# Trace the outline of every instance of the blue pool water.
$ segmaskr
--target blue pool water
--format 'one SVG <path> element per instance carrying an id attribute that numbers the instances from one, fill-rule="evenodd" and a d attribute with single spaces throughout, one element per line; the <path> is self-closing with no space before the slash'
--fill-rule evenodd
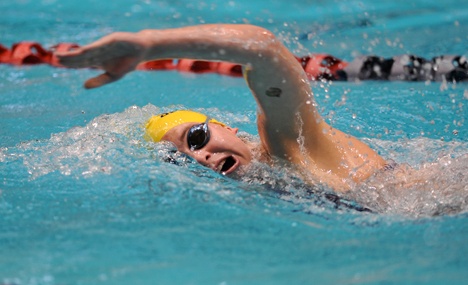
<path id="1" fill-rule="evenodd" d="M 354 201 L 373 209 L 377 213 L 365 213 L 332 203 L 289 179 L 287 171 L 260 166 L 257 173 L 266 183 L 230 180 L 181 157 L 176 158 L 180 165 L 164 163 L 169 146 L 147 144 L 142 138 L 142 124 L 153 113 L 183 107 L 201 110 L 239 128 L 255 138 L 255 103 L 242 79 L 209 74 L 195 75 L 172 72 L 134 72 L 115 84 L 91 91 L 81 88 L 82 82 L 97 71 L 58 69 L 46 66 L 16 67 L 1 65 L 0 75 L 0 284 L 463 284 L 468 278 L 468 158 L 468 87 L 466 83 L 410 83 L 406 82 L 312 83 L 323 116 L 336 127 L 363 139 L 385 156 L 418 169 L 423 181 L 407 189 L 398 188 L 399 179 L 388 179 L 359 187 L 346 203 L 354 205 Z M 442 54 L 468 54 L 468 1 L 305 1 L 171 1 L 23 0 L 0 2 L 0 43 L 6 46 L 21 40 L 34 40 L 48 46 L 61 42 L 87 43 L 113 31 L 136 31 L 146 28 L 166 28 L 192 24 L 221 22 L 257 24 L 273 30 L 296 54 L 326 52 L 348 60 L 362 54 L 392 55 L 407 53 L 430 57 Z"/>

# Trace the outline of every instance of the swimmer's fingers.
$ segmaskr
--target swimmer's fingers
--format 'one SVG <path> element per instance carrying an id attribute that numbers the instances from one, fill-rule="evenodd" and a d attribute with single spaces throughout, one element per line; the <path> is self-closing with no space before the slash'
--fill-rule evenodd
<path id="1" fill-rule="evenodd" d="M 114 47 L 110 46 L 105 46 L 103 47 L 88 49 L 85 48 L 76 50 L 61 54 L 55 54 L 59 60 L 60 64 L 66 67 L 73 68 L 102 67 L 107 63 L 113 61 L 118 61 L 120 57 L 125 56 L 124 51 L 119 50 Z"/>
<path id="2" fill-rule="evenodd" d="M 90 89 L 100 87 L 106 84 L 108 84 L 116 81 L 123 77 L 123 75 L 114 75 L 107 72 L 104 73 L 99 75 L 93 78 L 89 79 L 85 82 L 84 86 L 86 89 Z"/>
<path id="3" fill-rule="evenodd" d="M 72 68 L 98 67 L 106 72 L 85 82 L 85 88 L 95 88 L 118 80 L 123 77 L 126 73 L 133 71 L 140 62 L 144 58 L 147 46 L 144 40 L 143 40 L 135 34 L 129 33 L 114 33 L 100 39 L 95 42 L 85 46 L 72 50 L 55 54 L 59 60 L 60 64 Z"/>
<path id="4" fill-rule="evenodd" d="M 111 61 L 117 61 L 121 58 L 135 57 L 135 60 L 141 58 L 145 48 L 144 44 L 134 34 L 128 33 L 114 33 L 86 46 L 65 52 L 59 52 L 55 54 L 62 65 L 73 68 L 96 67 L 101 67 Z"/>
<path id="5" fill-rule="evenodd" d="M 67 52 L 57 53 L 55 55 L 59 60 L 60 64 L 66 67 L 73 68 L 80 68 L 93 67 L 100 66 L 104 62 L 113 56 L 107 52 L 108 48 L 104 47 L 96 48 L 91 48 L 86 46 L 81 48 Z"/>

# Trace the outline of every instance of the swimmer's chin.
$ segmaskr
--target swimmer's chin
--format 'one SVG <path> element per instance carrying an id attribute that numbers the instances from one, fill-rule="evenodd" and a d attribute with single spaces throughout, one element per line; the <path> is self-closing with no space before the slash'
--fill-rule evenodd
<path id="1" fill-rule="evenodd" d="M 244 165 L 243 165 L 239 163 L 239 164 L 234 167 L 233 168 L 229 173 L 225 173 L 221 172 L 221 174 L 227 177 L 238 180 L 245 176 L 248 172 L 248 169 L 250 164 Z"/>

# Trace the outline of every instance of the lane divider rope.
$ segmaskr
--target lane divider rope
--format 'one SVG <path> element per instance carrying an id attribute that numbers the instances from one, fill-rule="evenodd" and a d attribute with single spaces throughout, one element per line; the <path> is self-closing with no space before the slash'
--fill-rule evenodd
<path id="1" fill-rule="evenodd" d="M 444 80 L 453 81 L 463 81 L 468 80 L 468 62 L 464 56 L 444 55 L 428 60 L 412 55 L 403 55 L 387 59 L 375 56 L 365 56 L 359 57 L 350 62 L 346 62 L 328 54 L 311 54 L 296 58 L 303 68 L 310 80 L 333 80 L 337 81 L 358 80 L 373 80 L 438 81 Z M 56 67 L 63 67 L 53 53 L 57 51 L 63 52 L 78 48 L 79 44 L 71 43 L 60 43 L 48 49 L 36 42 L 28 41 L 14 43 L 10 49 L 0 44 L 0 63 L 18 66 L 25 65 L 46 64 Z M 165 59 L 163 60 L 155 60 L 141 63 L 137 66 L 137 70 L 157 71 L 162 70 L 176 70 L 181 72 L 200 73 L 216 73 L 222 75 L 237 77 L 242 77 L 242 69 L 240 65 L 227 62 L 217 62 L 187 59 Z"/>
<path id="2" fill-rule="evenodd" d="M 62 67 L 57 59 L 54 55 L 55 51 L 63 52 L 71 50 L 80 46 L 73 43 L 60 43 L 47 49 L 37 42 L 23 41 L 12 45 L 11 50 L 0 44 L 0 63 L 18 66 L 24 65 L 47 64 L 56 67 Z M 181 72 L 200 73 L 217 73 L 222 75 L 238 77 L 242 77 L 242 68 L 240 65 L 228 62 L 216 62 L 187 59 L 165 59 L 163 60 L 155 60 L 141 63 L 137 66 L 137 70 L 176 70 Z M 335 75 L 337 68 L 346 66 L 346 63 L 335 58 L 329 55 L 310 55 L 312 56 L 297 57 L 297 59 L 302 65 L 310 79 L 313 80 L 324 78 L 329 79 L 337 79 Z"/>

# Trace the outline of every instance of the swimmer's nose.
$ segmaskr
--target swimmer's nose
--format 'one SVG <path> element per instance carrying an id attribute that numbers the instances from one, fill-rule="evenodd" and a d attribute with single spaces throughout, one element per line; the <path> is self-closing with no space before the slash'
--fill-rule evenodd
<path id="1" fill-rule="evenodd" d="M 208 151 L 203 148 L 202 149 L 194 151 L 192 154 L 192 157 L 199 163 L 203 165 L 211 168 L 212 165 L 210 163 L 212 156 L 211 152 Z"/>

